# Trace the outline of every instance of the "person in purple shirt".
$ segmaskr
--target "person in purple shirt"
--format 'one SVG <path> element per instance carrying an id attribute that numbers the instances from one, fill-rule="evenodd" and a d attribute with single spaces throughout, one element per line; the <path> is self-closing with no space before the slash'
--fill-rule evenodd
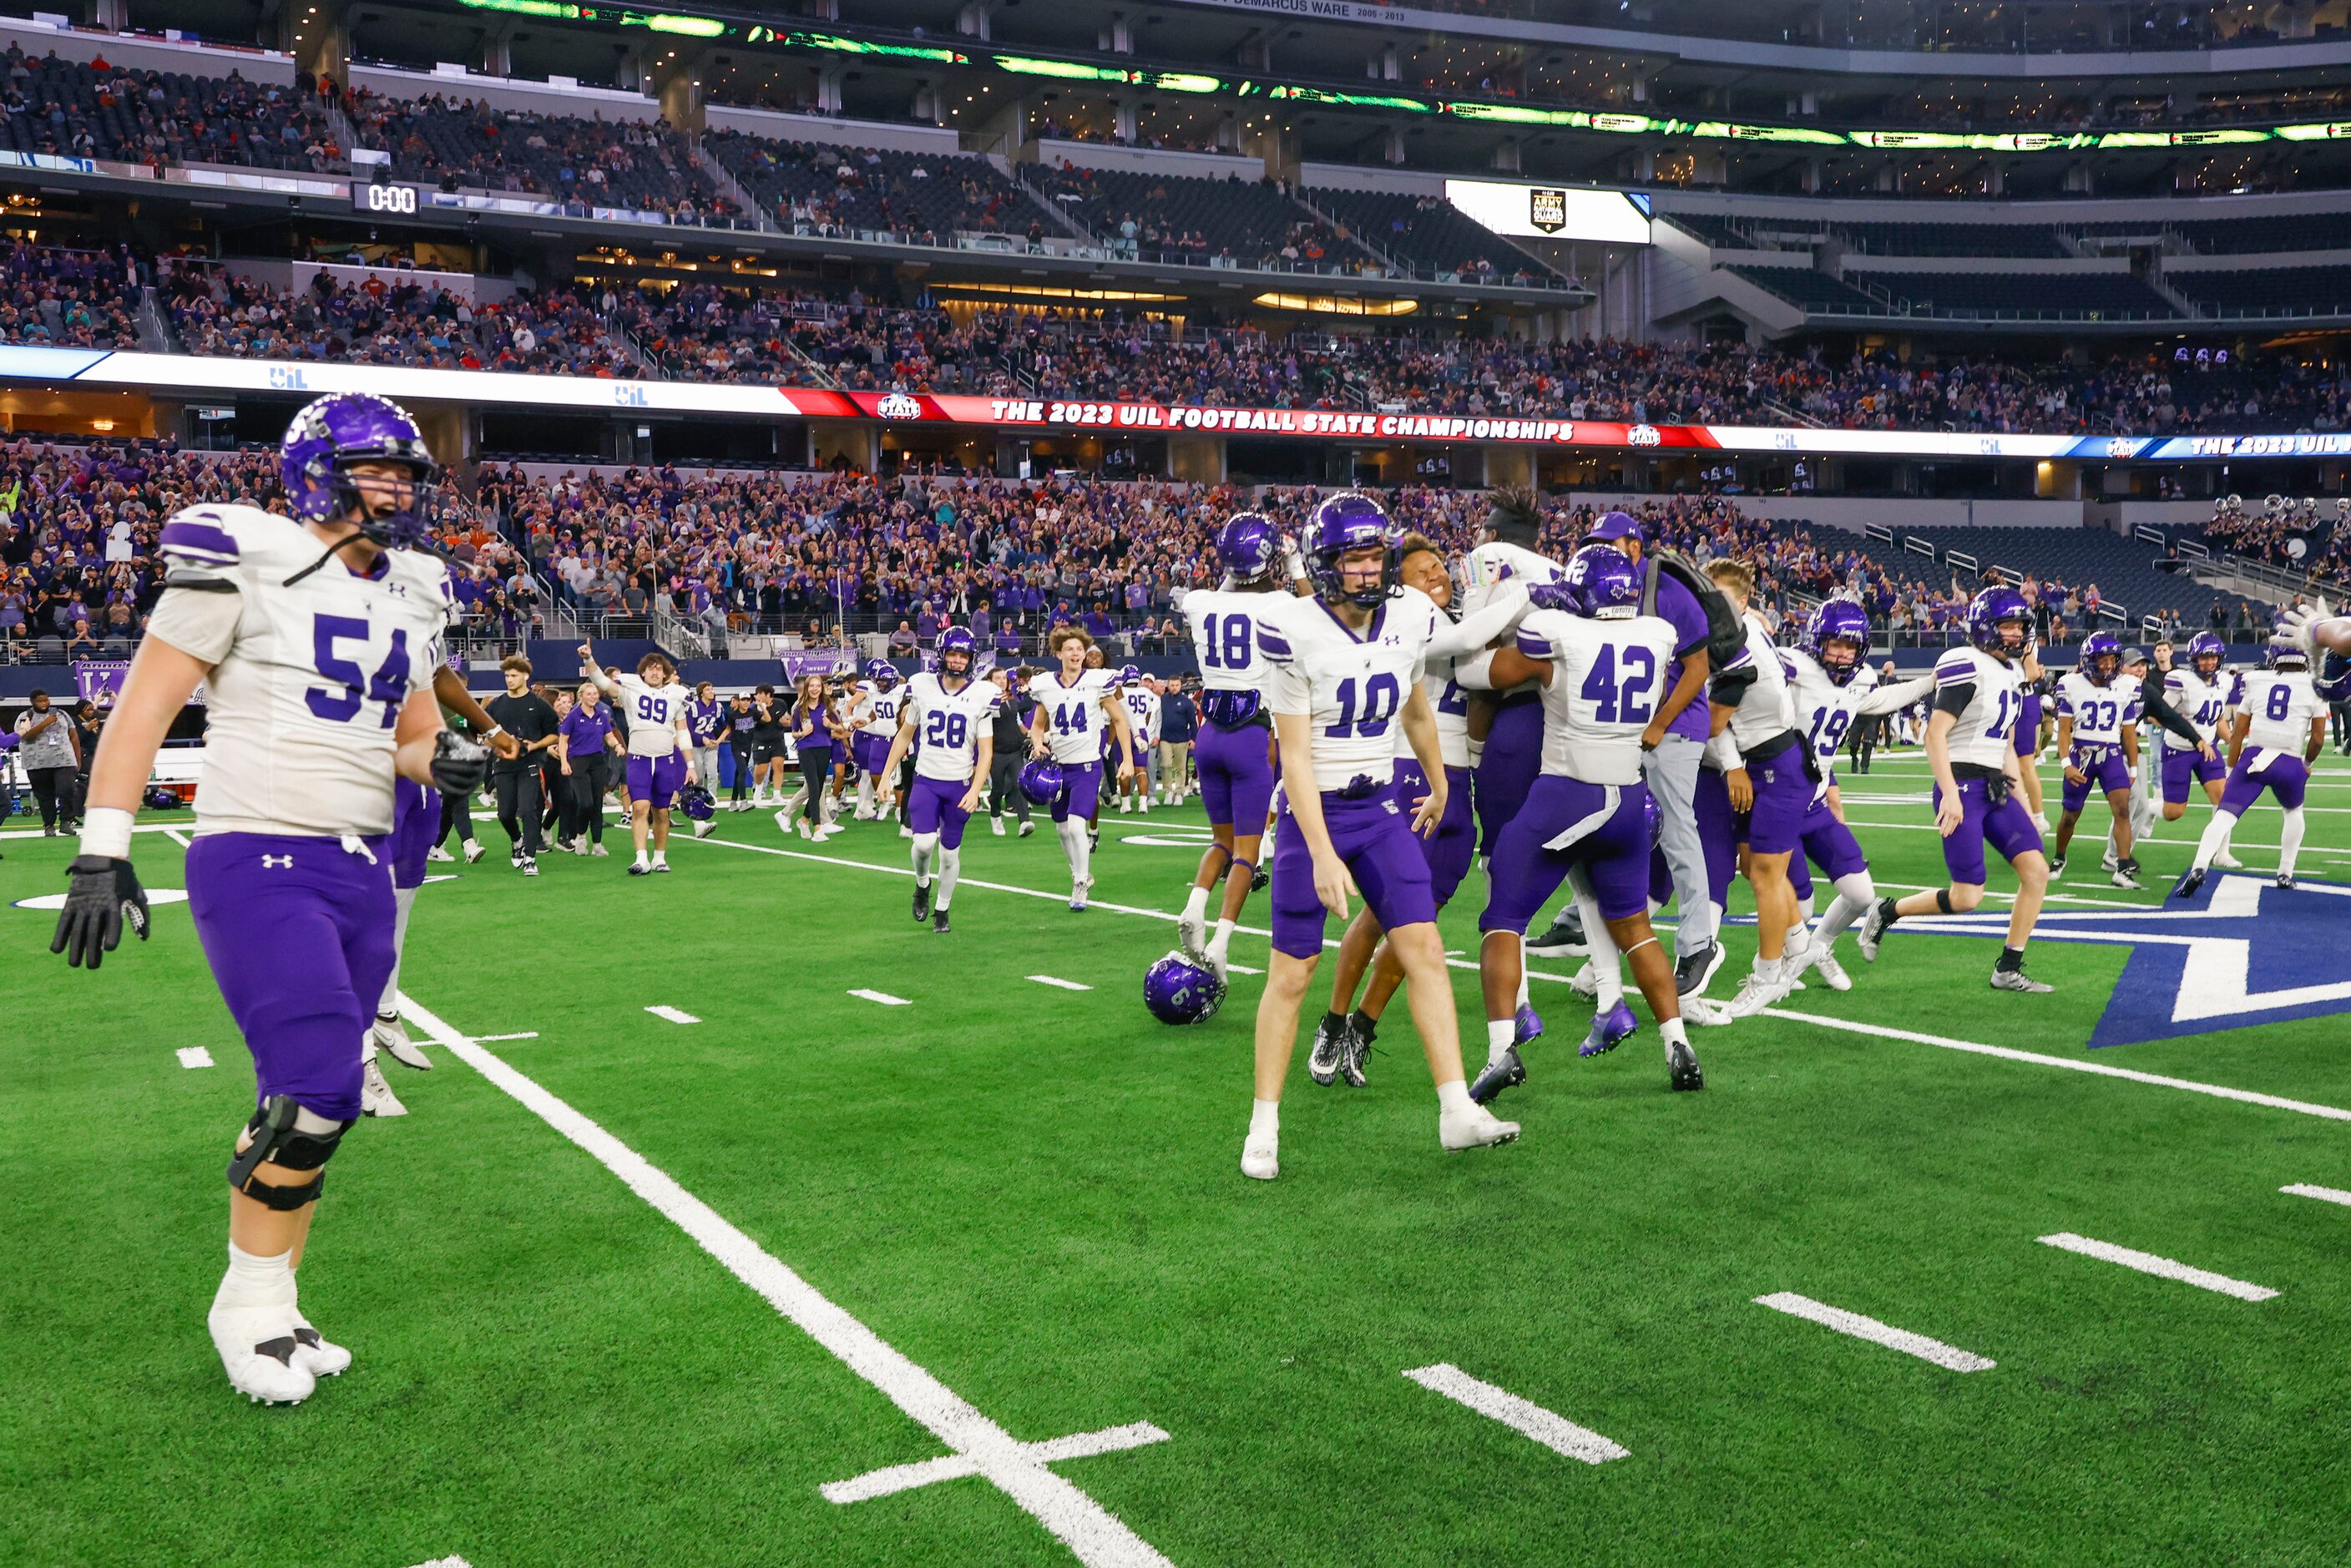
<path id="1" fill-rule="evenodd" d="M 1727 786 L 1721 772 L 1699 768 L 1702 751 L 1710 735 L 1710 707 L 1704 695 L 1711 667 L 1707 647 L 1709 621 L 1705 608 L 1689 588 L 1669 573 L 1658 571 L 1655 613 L 1677 628 L 1676 658 L 1667 671 L 1667 691 L 1644 735 L 1643 778 L 1660 811 L 1660 844 L 1678 905 L 1676 941 L 1677 990 L 1685 997 L 1700 993 L 1723 961 L 1710 862 L 1725 868 L 1719 885 L 1727 894 L 1736 840 Z M 1647 576 L 1643 559 L 1647 538 L 1641 524 L 1623 511 L 1611 511 L 1595 524 L 1587 538 L 1613 542 Z"/>
<path id="2" fill-rule="evenodd" d="M 567 842 L 575 855 L 607 855 L 601 841 L 603 823 L 602 799 L 613 782 L 612 757 L 616 749 L 611 712 L 601 701 L 601 692 L 592 683 L 583 682 L 578 689 L 577 701 L 559 727 L 559 771 L 570 784 L 562 802 L 561 842 Z"/>

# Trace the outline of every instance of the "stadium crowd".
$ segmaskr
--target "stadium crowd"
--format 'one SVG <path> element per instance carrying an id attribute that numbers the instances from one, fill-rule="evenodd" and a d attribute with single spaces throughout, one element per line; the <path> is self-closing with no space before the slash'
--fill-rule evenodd
<path id="1" fill-rule="evenodd" d="M 20 241 L 9 247 L 4 268 L 0 268 L 0 343 L 63 348 L 135 349 L 139 346 L 138 313 L 144 286 L 145 265 L 127 246 L 96 253 L 37 246 Z"/>

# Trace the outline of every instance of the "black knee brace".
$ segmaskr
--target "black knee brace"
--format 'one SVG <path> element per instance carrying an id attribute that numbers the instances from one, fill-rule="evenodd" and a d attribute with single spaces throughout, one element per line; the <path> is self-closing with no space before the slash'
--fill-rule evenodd
<path id="1" fill-rule="evenodd" d="M 1935 896 L 1938 911 L 1943 914 L 1948 915 L 1955 913 L 1955 904 L 1949 888 L 1937 889 Z"/>
<path id="2" fill-rule="evenodd" d="M 294 1211 L 317 1199 L 323 1187 L 323 1166 L 333 1155 L 350 1123 L 338 1123 L 331 1133 L 314 1134 L 296 1128 L 301 1107 L 288 1095 L 271 1095 L 247 1124 L 250 1141 L 243 1151 L 233 1155 L 225 1174 L 230 1186 L 277 1211 Z M 273 1185 L 256 1180 L 256 1172 L 265 1163 L 287 1170 L 321 1172 L 307 1183 L 287 1186 Z"/>

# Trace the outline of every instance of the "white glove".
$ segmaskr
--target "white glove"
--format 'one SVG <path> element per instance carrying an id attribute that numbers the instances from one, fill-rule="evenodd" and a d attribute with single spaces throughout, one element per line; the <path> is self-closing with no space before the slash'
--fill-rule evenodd
<path id="1" fill-rule="evenodd" d="M 2281 613 L 2277 629 L 2289 635 L 2307 653 L 2315 658 L 2319 651 L 2314 644 L 2314 629 L 2319 623 L 2331 618 L 2331 612 L 2322 596 L 2306 605 L 2288 609 Z"/>

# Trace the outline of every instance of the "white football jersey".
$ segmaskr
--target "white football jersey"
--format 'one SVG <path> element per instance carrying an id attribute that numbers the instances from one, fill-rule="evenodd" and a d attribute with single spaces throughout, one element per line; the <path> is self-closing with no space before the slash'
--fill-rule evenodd
<path id="1" fill-rule="evenodd" d="M 1729 661 L 1725 670 L 1753 669 L 1757 677 L 1746 686 L 1723 730 L 1710 747 L 1724 768 L 1738 767 L 1737 755 L 1761 745 L 1794 728 L 1794 706 L 1791 689 L 1790 672 L 1770 633 L 1759 618 L 1750 612 L 1742 617 L 1746 641 L 1740 653 Z"/>
<path id="2" fill-rule="evenodd" d="M 1363 632 L 1353 631 L 1321 600 L 1290 599 L 1287 605 L 1260 610 L 1256 634 L 1270 663 L 1265 692 L 1273 713 L 1309 716 L 1313 771 L 1318 787 L 1326 793 L 1345 788 L 1360 777 L 1385 783 L 1393 778 L 1396 742 L 1391 732 L 1415 685 L 1424 678 L 1426 649 L 1448 622 L 1428 596 L 1408 587 L 1378 606 Z"/>
<path id="3" fill-rule="evenodd" d="M 1780 655 L 1789 674 L 1794 727 L 1804 732 L 1820 763 L 1822 794 L 1834 779 L 1834 761 L 1854 721 L 1902 711 L 1926 695 L 1935 682 L 1930 674 L 1886 685 L 1866 663 L 1857 666 L 1848 683 L 1838 686 L 1813 655 L 1802 649 L 1786 649 Z"/>
<path id="4" fill-rule="evenodd" d="M 2022 714 L 2022 676 L 2017 667 L 1970 645 L 1948 649 L 1938 662 L 1933 677 L 1937 695 L 1963 685 L 1972 690 L 1966 706 L 1959 712 L 1947 738 L 1951 761 L 2003 772 L 2012 753 L 2014 727 Z"/>
<path id="5" fill-rule="evenodd" d="M 2055 691 L 2057 715 L 2073 718 L 2072 740 L 2074 745 L 2120 746 L 2124 728 L 2137 718 L 2137 691 L 2119 675 L 2113 684 L 2099 685 L 2078 669 L 2060 678 Z"/>
<path id="6" fill-rule="evenodd" d="M 1494 542 L 1476 547 L 1460 560 L 1458 604 L 1466 617 L 1484 609 L 1509 582 L 1527 586 L 1557 580 L 1564 575 L 1563 566 L 1520 546 Z M 1473 655 L 1457 660 L 1454 684 L 1466 690 L 1490 690 L 1487 674 L 1488 662 Z"/>
<path id="7" fill-rule="evenodd" d="M 1560 611 L 1538 611 L 1529 613 L 1518 627 L 1516 646 L 1526 657 L 1552 662 L 1555 668 L 1541 695 L 1544 720 L 1541 771 L 1594 784 L 1624 786 L 1641 781 L 1642 736 L 1666 693 L 1665 673 L 1673 657 L 1677 634 L 1670 622 L 1654 616 L 1593 622 Z"/>
<path id="8" fill-rule="evenodd" d="M 916 776 L 946 781 L 967 781 L 976 768 L 978 742 L 992 736 L 991 723 L 1002 696 L 992 681 L 973 677 L 954 692 L 947 691 L 939 674 L 920 673 L 888 695 L 893 698 L 903 695 L 905 714 L 917 727 Z"/>
<path id="9" fill-rule="evenodd" d="M 1266 661 L 1255 636 L 1257 614 L 1270 598 L 1293 597 L 1283 592 L 1249 592 L 1228 590 L 1195 590 L 1186 595 L 1182 605 L 1205 690 L 1262 690 Z"/>
<path id="10" fill-rule="evenodd" d="M 1113 673 L 1102 669 L 1081 671 L 1074 684 L 1064 685 L 1059 669 L 1042 672 L 1031 679 L 1029 691 L 1042 711 L 1049 749 L 1053 761 L 1065 765 L 1099 762 L 1104 753 L 1109 716 L 1102 709 L 1104 695 L 1113 690 Z"/>
<path id="11" fill-rule="evenodd" d="M 1470 767 L 1467 689 L 1486 689 L 1485 669 L 1489 658 L 1489 643 L 1513 632 L 1530 608 L 1522 587 L 1506 582 L 1479 612 L 1458 618 L 1441 608 L 1442 622 L 1426 653 L 1423 687 L 1431 708 L 1443 765 L 1449 768 Z M 1401 725 L 1395 727 L 1395 756 L 1400 759 L 1415 756 Z M 1461 677 L 1465 666 L 1475 668 L 1467 684 Z"/>
<path id="12" fill-rule="evenodd" d="M 442 662 L 450 590 L 444 562 L 420 551 L 387 550 L 371 576 L 354 574 L 340 557 L 288 586 L 287 579 L 317 563 L 325 548 L 299 523 L 256 508 L 223 503 L 183 509 L 165 526 L 157 548 L 168 569 L 167 587 L 150 624 L 152 635 L 212 666 L 205 681 L 204 767 L 194 804 L 198 835 L 230 832 L 331 836 L 385 834 L 393 827 L 395 730 L 409 694 L 429 688 Z"/>
<path id="13" fill-rule="evenodd" d="M 670 756 L 679 748 L 677 727 L 692 698 L 689 690 L 674 680 L 656 688 L 636 674 L 624 673 L 613 678 L 622 695 L 617 700 L 628 718 L 627 747 L 629 755 L 655 758 Z"/>
<path id="14" fill-rule="evenodd" d="M 2240 675 L 2233 706 L 2248 718 L 2245 747 L 2301 756 L 2309 745 L 2311 720 L 2328 712 L 2327 706 L 2317 695 L 2308 672 L 2252 670 Z"/>
<path id="15" fill-rule="evenodd" d="M 863 733 L 888 739 L 893 737 L 900 725 L 903 706 L 908 699 L 908 684 L 902 681 L 884 692 L 873 682 L 861 683 L 857 689 L 856 707 L 852 710 L 854 727 Z"/>
<path id="16" fill-rule="evenodd" d="M 1161 696 L 1138 685 L 1120 688 L 1119 698 L 1125 708 L 1133 738 L 1139 744 L 1154 744 L 1158 740 L 1162 706 Z"/>
<path id="17" fill-rule="evenodd" d="M 2164 675 L 2165 698 L 2195 727 L 2200 738 L 2214 742 L 2224 706 L 2220 681 L 2207 682 L 2191 669 L 2177 666 Z M 2196 748 L 2167 729 L 2162 732 L 2166 750 L 2192 750 Z"/>

